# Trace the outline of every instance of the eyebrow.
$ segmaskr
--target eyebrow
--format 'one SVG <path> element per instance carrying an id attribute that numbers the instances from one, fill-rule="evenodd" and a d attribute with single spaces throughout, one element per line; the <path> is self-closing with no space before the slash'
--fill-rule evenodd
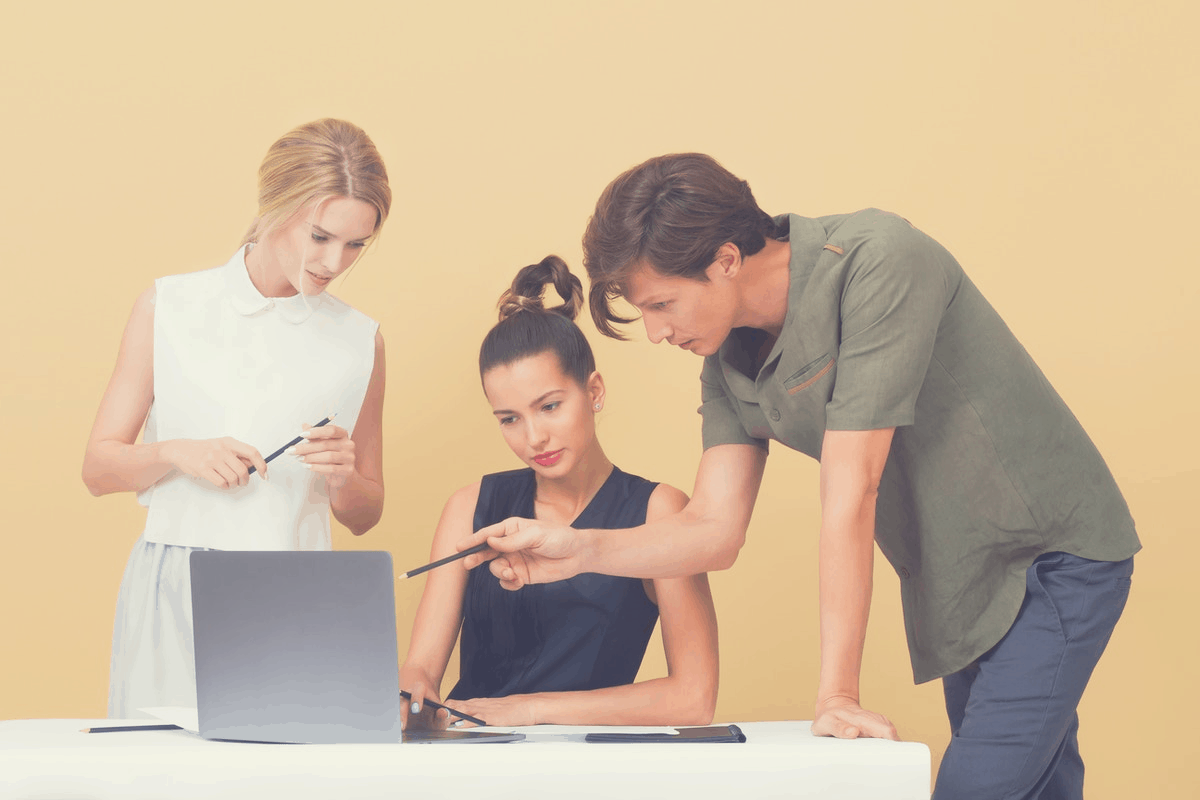
<path id="1" fill-rule="evenodd" d="M 640 297 L 636 301 L 629 286 L 627 284 L 620 287 L 622 298 L 629 304 L 634 307 L 639 309 L 657 302 L 662 302 L 666 299 L 670 299 L 671 289 L 667 288 L 661 288 Z"/>
<path id="2" fill-rule="evenodd" d="M 650 294 L 648 297 L 640 298 L 636 301 L 628 295 L 624 296 L 625 301 L 630 305 L 639 310 L 664 300 L 663 296 L 660 294 Z"/>
<path id="3" fill-rule="evenodd" d="M 331 232 L 312 222 L 312 228 L 316 231 L 325 236 L 331 238 L 340 238 Z M 371 237 L 368 234 L 367 236 L 356 239 L 347 240 L 353 242 L 364 242 Z"/>
<path id="4" fill-rule="evenodd" d="M 563 392 L 563 389 L 552 389 L 535 399 L 530 405 L 535 406 L 541 403 L 555 393 Z M 492 412 L 496 416 L 508 415 L 514 413 L 513 411 L 505 409 L 497 409 Z"/>

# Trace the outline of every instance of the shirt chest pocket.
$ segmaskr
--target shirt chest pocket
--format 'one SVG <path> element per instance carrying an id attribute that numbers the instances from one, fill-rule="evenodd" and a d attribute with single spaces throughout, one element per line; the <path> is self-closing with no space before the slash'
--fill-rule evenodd
<path id="1" fill-rule="evenodd" d="M 832 377 L 836 371 L 836 359 L 831 355 L 827 353 L 802 367 L 789 377 L 785 378 L 782 382 L 784 389 L 789 396 L 795 396 L 819 384 L 825 383 L 824 378 L 829 378 L 828 385 L 832 388 Z"/>
<path id="2" fill-rule="evenodd" d="M 832 396 L 836 373 L 836 357 L 827 353 L 784 376 L 779 385 L 778 403 L 779 419 L 774 424 L 779 439 L 788 446 L 815 457 L 819 456 L 825 428 L 825 409 Z"/>

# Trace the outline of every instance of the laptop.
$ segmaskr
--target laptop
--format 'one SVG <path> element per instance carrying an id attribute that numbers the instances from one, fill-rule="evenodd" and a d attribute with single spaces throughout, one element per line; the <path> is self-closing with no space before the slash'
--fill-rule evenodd
<path id="1" fill-rule="evenodd" d="M 290 743 L 395 743 L 401 740 L 393 566 L 389 552 L 315 552 L 195 551 L 190 557 L 199 735 L 209 739 Z"/>

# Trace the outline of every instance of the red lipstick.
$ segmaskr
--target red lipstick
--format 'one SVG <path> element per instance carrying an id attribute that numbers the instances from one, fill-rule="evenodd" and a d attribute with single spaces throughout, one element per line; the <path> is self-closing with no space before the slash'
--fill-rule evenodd
<path id="1" fill-rule="evenodd" d="M 552 466 L 560 460 L 564 450 L 560 449 L 555 451 L 550 451 L 536 455 L 533 459 L 536 463 L 542 466 Z"/>

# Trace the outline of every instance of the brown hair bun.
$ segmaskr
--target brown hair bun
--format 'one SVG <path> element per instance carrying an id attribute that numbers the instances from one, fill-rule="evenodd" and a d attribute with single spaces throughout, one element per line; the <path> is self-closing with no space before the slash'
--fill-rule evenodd
<path id="1" fill-rule="evenodd" d="M 555 313 L 573 321 L 583 305 L 582 281 L 571 272 L 565 262 L 556 255 L 548 255 L 539 262 L 522 268 L 515 277 L 510 288 L 501 295 L 498 304 L 500 322 L 522 312 Z M 542 301 L 546 285 L 552 285 L 564 302 L 560 305 L 547 309 Z"/>

